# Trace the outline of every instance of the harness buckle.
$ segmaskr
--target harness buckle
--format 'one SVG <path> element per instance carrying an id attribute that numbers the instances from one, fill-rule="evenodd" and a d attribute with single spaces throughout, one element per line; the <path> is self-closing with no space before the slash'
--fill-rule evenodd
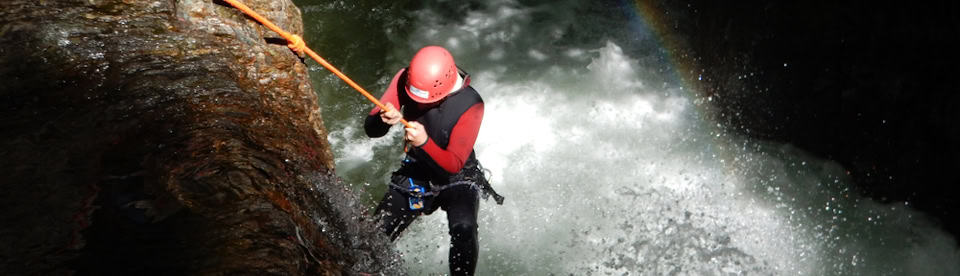
<path id="1" fill-rule="evenodd" d="M 425 191 L 424 187 L 419 185 L 415 184 L 412 178 L 407 178 L 409 184 L 409 188 L 408 190 L 411 196 L 408 198 L 409 208 L 412 210 L 418 210 L 424 208 L 424 199 Z"/>

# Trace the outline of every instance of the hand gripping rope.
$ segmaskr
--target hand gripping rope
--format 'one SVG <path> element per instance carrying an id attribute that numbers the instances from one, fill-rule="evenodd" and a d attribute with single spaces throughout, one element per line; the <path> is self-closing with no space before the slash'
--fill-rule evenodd
<path id="1" fill-rule="evenodd" d="M 389 109 L 364 89 L 357 84 L 342 72 L 330 64 L 311 49 L 307 47 L 303 39 L 299 36 L 285 31 L 237 0 L 222 0 L 240 10 L 271 30 L 279 34 L 288 41 L 288 47 L 302 57 L 305 53 L 317 62 L 333 73 L 380 108 L 384 113 Z M 401 118 L 401 122 L 408 128 L 413 128 L 406 120 Z"/>

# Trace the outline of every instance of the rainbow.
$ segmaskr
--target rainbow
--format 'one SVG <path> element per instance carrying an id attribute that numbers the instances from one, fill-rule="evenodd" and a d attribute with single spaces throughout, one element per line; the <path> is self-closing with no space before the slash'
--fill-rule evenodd
<path id="1" fill-rule="evenodd" d="M 702 74 L 704 69 L 700 66 L 696 57 L 690 53 L 690 48 L 684 39 L 676 33 L 666 17 L 667 13 L 662 4 L 649 0 L 620 0 L 621 4 L 629 17 L 631 27 L 637 31 L 649 31 L 654 34 L 659 43 L 666 51 L 673 68 L 685 90 L 695 93 L 702 90 L 704 83 Z"/>
<path id="2" fill-rule="evenodd" d="M 620 0 L 629 16 L 629 25 L 637 31 L 653 33 L 655 38 L 666 53 L 682 91 L 694 101 L 695 112 L 706 122 L 716 122 L 716 118 L 720 117 L 720 109 L 715 107 L 709 99 L 714 95 L 709 79 L 704 76 L 705 70 L 683 36 L 674 30 L 677 29 L 665 15 L 669 14 L 662 3 L 650 0 Z M 706 123 L 705 127 L 714 129 L 705 131 L 710 131 L 715 144 L 710 150 L 722 160 L 736 160 L 735 151 L 728 147 L 721 146 L 730 144 L 731 134 L 723 129 L 727 127 L 712 123 Z M 727 162 L 723 165 L 729 173 L 737 170 L 735 162 Z"/>

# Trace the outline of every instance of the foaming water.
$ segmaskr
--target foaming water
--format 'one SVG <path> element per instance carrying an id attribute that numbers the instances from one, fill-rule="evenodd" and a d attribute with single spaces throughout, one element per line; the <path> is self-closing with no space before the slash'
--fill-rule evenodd
<path id="1" fill-rule="evenodd" d="M 844 169 L 834 162 L 814 158 L 791 146 L 754 141 L 728 134 L 699 112 L 710 100 L 695 97 L 682 83 L 671 79 L 673 66 L 658 56 L 659 51 L 637 51 L 620 47 L 626 42 L 616 40 L 576 40 L 587 32 L 608 28 L 610 18 L 590 18 L 604 12 L 577 13 L 585 5 L 565 0 L 546 6 L 525 6 L 513 1 L 499 0 L 462 12 L 458 21 L 430 3 L 412 14 L 414 28 L 408 41 L 399 41 L 390 70 L 401 67 L 412 52 L 423 45 L 439 44 L 449 48 L 474 79 L 473 84 L 485 99 L 486 111 L 476 148 L 480 160 L 490 172 L 494 187 L 508 198 L 504 206 L 483 202 L 481 208 L 479 275 L 625 274 L 738 275 L 959 275 L 960 257 L 953 237 L 932 226 L 923 215 L 912 210 L 908 203 L 880 204 L 853 193 Z M 360 178 L 373 198 L 380 198 L 389 171 L 399 165 L 399 127 L 383 139 L 364 139 L 358 120 L 357 125 L 331 130 L 330 139 L 335 149 L 339 174 Z M 396 243 L 412 275 L 445 274 L 449 239 L 444 213 L 440 211 L 413 224 Z"/>
<path id="2" fill-rule="evenodd" d="M 815 265 L 812 261 L 795 261 L 792 256 L 811 255 L 817 250 L 804 246 L 812 242 L 792 229 L 788 220 L 778 215 L 776 209 L 757 202 L 750 194 L 743 191 L 742 182 L 729 168 L 733 160 L 722 160 L 716 141 L 697 118 L 693 102 L 678 88 L 652 89 L 635 80 L 637 74 L 617 45 L 609 44 L 595 51 L 597 56 L 582 74 L 556 75 L 514 83 L 500 81 L 496 76 L 481 71 L 476 80 L 477 88 L 487 92 L 487 112 L 476 149 L 481 160 L 493 173 L 494 187 L 509 197 L 505 206 L 485 204 L 481 210 L 482 256 L 481 274 L 522 274 L 539 275 L 562 272 L 581 273 L 589 272 L 616 273 L 638 272 L 669 273 L 674 271 L 726 273 L 804 271 Z M 398 245 L 413 261 L 415 273 L 436 272 L 446 258 L 444 216 L 433 216 L 411 229 Z M 581 85 L 557 85 L 549 79 L 560 77 Z"/>

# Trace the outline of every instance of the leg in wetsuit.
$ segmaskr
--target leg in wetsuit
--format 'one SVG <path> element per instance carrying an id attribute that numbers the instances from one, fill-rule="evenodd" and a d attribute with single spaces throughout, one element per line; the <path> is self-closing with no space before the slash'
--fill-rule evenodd
<path id="1" fill-rule="evenodd" d="M 478 257 L 477 226 L 477 221 L 479 201 L 479 192 L 468 185 L 459 185 L 444 190 L 437 196 L 429 196 L 424 198 L 424 208 L 417 210 L 410 210 L 407 195 L 391 187 L 378 206 L 375 213 L 380 218 L 383 230 L 393 241 L 419 216 L 424 213 L 429 214 L 441 207 L 447 213 L 448 227 L 451 238 L 451 248 L 449 254 L 450 275 L 473 275 L 476 268 L 476 262 Z"/>

